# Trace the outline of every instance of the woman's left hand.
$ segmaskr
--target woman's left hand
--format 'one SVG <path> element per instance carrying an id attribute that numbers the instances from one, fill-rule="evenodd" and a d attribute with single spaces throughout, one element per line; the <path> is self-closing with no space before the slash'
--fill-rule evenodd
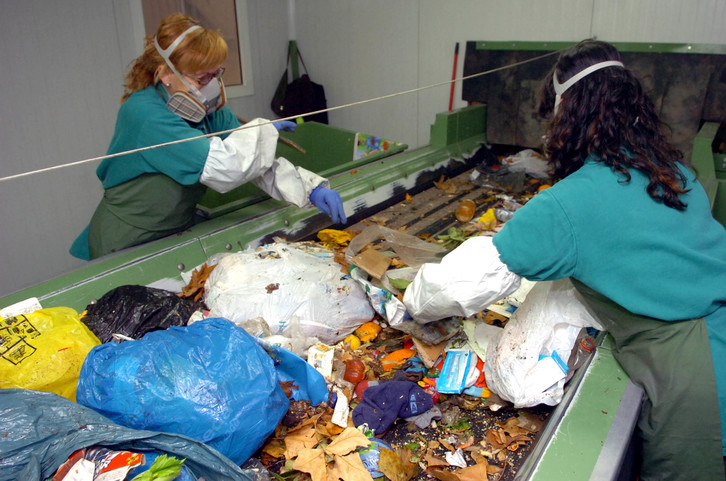
<path id="1" fill-rule="evenodd" d="M 330 216 L 335 223 L 345 224 L 347 220 L 340 195 L 334 190 L 326 188 L 322 186 L 317 186 L 312 192 L 309 197 L 312 204 L 316 206 L 322 212 Z"/>
<path id="2" fill-rule="evenodd" d="M 297 126 L 298 125 L 294 122 L 290 121 L 276 121 L 278 122 L 273 122 L 273 124 L 278 131 L 283 131 L 281 130 L 287 131 L 294 132 Z"/>

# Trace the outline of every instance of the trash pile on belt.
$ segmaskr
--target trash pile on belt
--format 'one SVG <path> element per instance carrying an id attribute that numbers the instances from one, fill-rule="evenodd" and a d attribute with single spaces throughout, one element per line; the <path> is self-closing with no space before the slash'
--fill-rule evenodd
<path id="1" fill-rule="evenodd" d="M 463 232 L 454 231 L 434 242 L 374 224 L 359 232 L 320 230 L 317 241 L 289 243 L 281 239 L 255 249 L 212 256 L 208 262 L 185 274 L 185 283 L 176 289 L 126 284 L 111 290 L 80 313 L 66 307 L 44 308 L 34 299 L 0 310 L 0 452 L 0 480 L 266 480 L 271 478 L 312 481 L 385 479 L 407 481 L 423 474 L 444 480 L 501 479 L 514 457 L 531 446 L 547 416 L 520 410 L 525 407 L 557 404 L 574 368 L 569 351 L 594 322 L 576 306 L 572 288 L 564 282 L 526 283 L 511 295 L 469 318 L 453 317 L 425 323 L 413 321 L 402 301 L 404 292 L 423 263 L 438 263 L 447 250 L 463 241 Z M 495 415 L 484 431 L 475 416 L 484 412 Z M 462 222 L 472 219 L 465 205 L 457 214 Z M 563 324 L 570 326 L 563 342 L 562 335 Z"/>

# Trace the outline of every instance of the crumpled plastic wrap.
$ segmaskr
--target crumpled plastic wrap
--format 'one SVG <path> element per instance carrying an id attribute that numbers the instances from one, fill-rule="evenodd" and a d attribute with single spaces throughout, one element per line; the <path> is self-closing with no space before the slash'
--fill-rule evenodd
<path id="1" fill-rule="evenodd" d="M 381 251 L 391 250 L 410 268 L 417 268 L 427 262 L 438 262 L 445 251 L 441 245 L 430 243 L 409 234 L 378 225 L 373 225 L 366 228 L 351 240 L 346 251 L 346 262 L 351 263 L 356 254 L 360 253 L 365 246 L 376 241 L 381 241 L 378 246 Z"/>

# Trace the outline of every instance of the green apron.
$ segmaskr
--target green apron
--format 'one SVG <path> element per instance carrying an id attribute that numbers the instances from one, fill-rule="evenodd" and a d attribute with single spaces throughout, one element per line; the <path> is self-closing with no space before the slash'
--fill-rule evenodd
<path id="1" fill-rule="evenodd" d="M 614 338 L 615 348 L 613 353 L 633 382 L 643 388 L 646 394 L 637 427 L 642 458 L 640 481 L 667 480 L 709 481 L 724 480 L 724 469 L 718 400 L 712 358 L 706 325 L 703 318 L 672 322 L 663 321 L 634 314 L 573 278 L 573 283 L 604 328 Z"/>
<path id="2" fill-rule="evenodd" d="M 203 184 L 182 185 L 164 174 L 145 174 L 122 184 L 105 190 L 104 195 L 91 220 L 89 231 L 89 246 L 91 259 L 135 245 L 164 237 L 183 230 L 194 224 L 196 207 L 207 189 Z"/>

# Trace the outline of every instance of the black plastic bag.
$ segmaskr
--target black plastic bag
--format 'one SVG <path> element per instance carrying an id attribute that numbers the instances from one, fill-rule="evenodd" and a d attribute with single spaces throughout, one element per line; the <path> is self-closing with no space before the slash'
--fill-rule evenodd
<path id="1" fill-rule="evenodd" d="M 291 82 L 287 81 L 289 69 L 286 69 L 279 82 L 271 103 L 272 110 L 281 117 L 288 117 L 327 109 L 327 102 L 323 86 L 312 81 L 309 76 L 301 55 L 298 49 L 297 54 L 306 73 Z M 318 114 L 303 116 L 304 121 L 315 121 L 321 123 L 328 124 L 328 115 L 326 111 Z M 288 50 L 288 63 L 290 59 L 290 50 Z"/>
<path id="2" fill-rule="evenodd" d="M 165 290 L 136 285 L 123 285 L 108 292 L 95 303 L 87 306 L 85 315 L 81 320 L 99 339 L 103 343 L 110 341 L 113 334 L 121 334 L 138 340 L 145 334 L 152 331 L 166 329 L 171 326 L 183 326 L 187 324 L 189 318 L 195 311 L 200 309 L 201 305 L 190 300 L 178 297 L 175 293 Z"/>

